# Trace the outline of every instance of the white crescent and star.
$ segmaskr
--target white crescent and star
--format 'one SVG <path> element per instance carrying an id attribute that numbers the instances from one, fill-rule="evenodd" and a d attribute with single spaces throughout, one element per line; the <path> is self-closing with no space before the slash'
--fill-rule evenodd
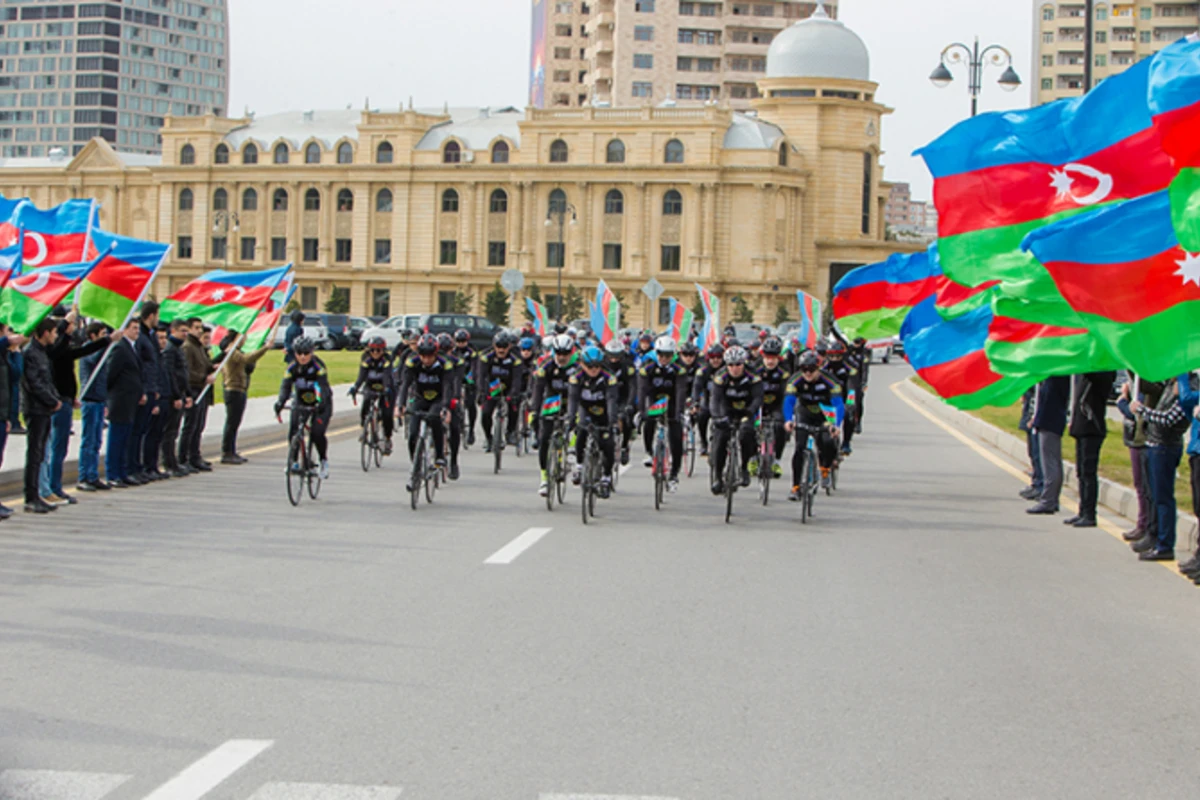
<path id="1" fill-rule="evenodd" d="M 27 231 L 25 235 L 27 240 L 32 240 L 37 248 L 35 256 L 31 258 L 24 258 L 24 264 L 35 267 L 41 265 L 46 259 L 48 255 L 48 248 L 44 237 L 41 233 Z"/>
<path id="2" fill-rule="evenodd" d="M 50 272 L 39 272 L 29 274 L 12 281 L 12 286 L 23 294 L 28 295 L 34 294 L 42 290 L 48 283 L 50 279 Z"/>
<path id="3" fill-rule="evenodd" d="M 1088 206 L 1095 205 L 1105 200 L 1112 192 L 1114 185 L 1113 177 L 1086 164 L 1070 163 L 1057 170 L 1050 171 L 1050 184 L 1056 191 L 1059 198 L 1069 198 L 1079 206 Z M 1097 182 L 1097 187 L 1089 194 L 1082 196 L 1075 195 L 1074 186 L 1075 181 L 1072 174 L 1090 178 Z"/>
<path id="4" fill-rule="evenodd" d="M 227 301 L 234 303 L 239 303 L 248 291 L 246 288 L 234 286 L 233 290 L 238 293 Z M 211 295 L 211 299 L 216 302 L 226 302 L 226 293 L 225 289 L 216 289 Z"/>

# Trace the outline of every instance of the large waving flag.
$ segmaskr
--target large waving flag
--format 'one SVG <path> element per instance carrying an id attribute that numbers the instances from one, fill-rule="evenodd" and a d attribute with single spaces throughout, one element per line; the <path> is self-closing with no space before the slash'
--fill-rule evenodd
<path id="1" fill-rule="evenodd" d="M 1171 188 L 1172 212 L 1177 235 L 1182 245 L 1193 251 L 1200 250 L 1200 45 L 1191 37 L 1191 41 L 1165 49 L 1151 60 L 1149 90 L 1149 107 L 1164 150 L 1172 159 L 1179 173 Z"/>
<path id="2" fill-rule="evenodd" d="M 834 288 L 833 313 L 839 328 L 849 339 L 861 336 L 869 340 L 896 336 L 909 310 L 936 292 L 944 281 L 939 261 L 927 251 L 909 254 L 893 254 L 886 261 L 857 268 L 845 275 Z"/>
<path id="3" fill-rule="evenodd" d="M 548 315 L 546 307 L 542 304 L 527 296 L 526 301 L 527 307 L 532 318 L 531 323 L 538 336 L 543 337 L 547 335 L 547 321 Z"/>
<path id="4" fill-rule="evenodd" d="M 595 305 L 596 320 L 601 323 L 601 327 L 593 331 L 599 338 L 602 345 L 606 344 L 615 337 L 620 328 L 620 305 L 614 293 L 610 289 L 602 278 L 598 284 Z"/>
<path id="5" fill-rule="evenodd" d="M 243 273 L 218 270 L 207 273 L 189 283 L 163 301 L 160 312 L 164 320 L 196 317 L 211 325 L 241 331 L 247 330 L 283 279 L 292 270 L 292 264 L 269 270 Z"/>
<path id="6" fill-rule="evenodd" d="M 102 321 L 114 329 L 120 329 L 131 318 L 136 306 L 145 295 L 158 272 L 166 260 L 170 245 L 93 230 L 92 241 L 97 248 L 108 253 L 81 284 L 76 294 L 81 315 Z"/>
<path id="7" fill-rule="evenodd" d="M 247 330 L 237 330 L 238 334 L 242 336 L 242 346 L 245 351 L 252 352 L 264 346 L 279 320 L 284 308 L 291 299 L 297 289 L 295 282 L 295 270 L 285 275 L 274 289 L 269 298 Z M 214 329 L 211 337 L 214 357 L 220 350 L 220 344 L 229 332 L 228 328 L 218 325 Z"/>
<path id="8" fill-rule="evenodd" d="M 1200 255 L 1181 247 L 1172 223 L 1170 193 L 1162 192 L 1040 229 L 1026 237 L 1025 246 L 1046 267 L 1069 306 L 1122 364 L 1149 380 L 1163 380 L 1200 366 L 1200 328 L 1195 324 L 1200 315 Z"/>
<path id="9" fill-rule="evenodd" d="M 22 272 L 23 235 L 19 235 L 18 240 L 8 247 L 0 250 L 0 291 L 4 288 L 12 278 L 20 276 Z"/>
<path id="10" fill-rule="evenodd" d="M 994 317 L 989 327 L 985 352 L 994 371 L 1007 377 L 1066 375 L 1113 370 L 1120 366 L 1100 341 L 1085 329 L 1034 323 L 1000 315 L 993 307 Z"/>
<path id="11" fill-rule="evenodd" d="M 73 265 L 96 258 L 98 251 L 90 242 L 90 233 L 96 222 L 98 210 L 95 200 L 70 200 L 48 210 L 41 210 L 29 201 L 17 201 L 15 209 L 7 220 L 0 223 L 0 249 L 16 243 L 23 228 L 25 239 L 23 260 L 25 268 L 67 264 Z"/>
<path id="12" fill-rule="evenodd" d="M 802 291 L 797 292 L 799 302 L 801 326 L 797 337 L 802 347 L 808 349 L 815 348 L 821 336 L 822 322 L 822 304 L 816 297 Z"/>
<path id="13" fill-rule="evenodd" d="M 677 344 L 684 342 L 691 334 L 695 316 L 693 311 L 675 298 L 669 298 L 670 312 L 670 325 L 666 335 L 670 336 Z"/>
<path id="14" fill-rule="evenodd" d="M 28 336 L 42 319 L 46 317 L 89 274 L 105 256 L 89 262 L 67 265 L 58 265 L 24 272 L 21 276 L 12 278 L 0 294 L 0 320 L 4 321 L 17 333 Z"/>
<path id="15" fill-rule="evenodd" d="M 705 312 L 705 321 L 701 335 L 701 348 L 706 351 L 711 347 L 719 343 L 721 335 L 720 318 L 719 312 L 720 306 L 719 298 L 698 284 L 695 284 L 700 300 Z"/>

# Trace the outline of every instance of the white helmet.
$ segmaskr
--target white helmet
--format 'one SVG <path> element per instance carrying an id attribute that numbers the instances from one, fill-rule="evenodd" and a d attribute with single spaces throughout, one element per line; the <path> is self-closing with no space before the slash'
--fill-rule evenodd
<path id="1" fill-rule="evenodd" d="M 660 336 L 655 343 L 655 352 L 662 354 L 674 354 L 677 348 L 675 340 L 668 336 Z"/>
<path id="2" fill-rule="evenodd" d="M 555 353 L 568 354 L 573 352 L 575 348 L 575 343 L 569 334 L 562 334 L 554 337 L 552 346 Z"/>
<path id="3" fill-rule="evenodd" d="M 566 335 L 573 339 L 577 338 L 579 334 L 578 328 L 572 326 L 567 329 Z"/>
<path id="4" fill-rule="evenodd" d="M 551 349 L 556 338 L 552 335 L 547 335 L 542 338 L 541 343 L 543 349 L 547 351 Z"/>
<path id="5" fill-rule="evenodd" d="M 625 345 L 618 339 L 614 338 L 607 343 L 604 348 L 607 353 L 611 355 L 623 355 L 626 351 Z"/>

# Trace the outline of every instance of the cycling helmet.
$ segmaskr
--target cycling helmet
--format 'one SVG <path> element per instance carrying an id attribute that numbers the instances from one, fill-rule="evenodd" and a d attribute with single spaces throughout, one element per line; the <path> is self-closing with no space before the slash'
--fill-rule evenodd
<path id="1" fill-rule="evenodd" d="M 674 354 L 677 350 L 677 346 L 675 340 L 667 336 L 662 336 L 657 339 L 654 348 L 657 354 Z"/>
<path id="2" fill-rule="evenodd" d="M 470 343 L 471 334 L 467 330 L 459 328 L 454 335 L 454 339 L 456 343 Z"/>
<path id="3" fill-rule="evenodd" d="M 846 349 L 845 345 L 838 341 L 832 341 L 827 347 L 827 352 L 829 356 L 838 355 L 843 355 L 846 353 Z"/>
<path id="4" fill-rule="evenodd" d="M 519 349 L 523 351 L 528 350 L 533 350 L 535 346 L 535 340 L 531 337 L 523 337 L 519 343 Z"/>
<path id="5" fill-rule="evenodd" d="M 684 342 L 680 348 L 680 353 L 683 355 L 697 355 L 700 349 L 691 341 Z"/>
<path id="6" fill-rule="evenodd" d="M 727 349 L 720 343 L 715 343 L 707 350 L 707 358 L 724 358 Z"/>
<path id="7" fill-rule="evenodd" d="M 425 334 L 420 337 L 416 348 L 419 355 L 433 355 L 437 353 L 439 348 L 437 337 L 431 334 Z"/>
<path id="8" fill-rule="evenodd" d="M 493 341 L 494 346 L 498 348 L 506 348 L 512 346 L 512 338 L 507 331 L 501 331 L 495 334 Z"/>
<path id="9" fill-rule="evenodd" d="M 772 355 L 777 356 L 782 354 L 783 348 L 783 343 L 778 337 L 769 337 L 762 343 L 761 352 L 765 355 Z"/>
<path id="10" fill-rule="evenodd" d="M 368 347 L 374 349 L 386 349 L 386 342 L 382 336 L 372 336 L 368 342 Z"/>
<path id="11" fill-rule="evenodd" d="M 454 348 L 454 338 L 448 333 L 442 333 L 437 336 L 437 341 L 439 349 L 443 352 L 451 352 Z"/>
<path id="12" fill-rule="evenodd" d="M 311 354 L 314 350 L 314 342 L 308 337 L 302 336 L 293 341 L 292 350 L 294 354 Z"/>
<path id="13" fill-rule="evenodd" d="M 578 329 L 572 326 L 567 329 L 566 334 L 572 338 L 576 338 L 580 335 Z"/>
<path id="14" fill-rule="evenodd" d="M 853 344 L 857 347 L 862 347 L 866 345 L 867 341 L 864 337 L 860 336 L 855 338 Z"/>
<path id="15" fill-rule="evenodd" d="M 581 357 L 582 363 L 586 366 L 600 366 L 603 362 L 603 352 L 597 347 L 593 346 L 589 346 L 583 350 Z"/>
<path id="16" fill-rule="evenodd" d="M 622 342 L 616 339 L 612 339 L 605 345 L 604 349 L 607 354 L 611 356 L 624 356 L 626 349 Z"/>
<path id="17" fill-rule="evenodd" d="M 819 369 L 820 363 L 820 358 L 816 352 L 810 350 L 803 353 L 798 360 L 798 368 L 802 371 Z"/>
<path id="18" fill-rule="evenodd" d="M 819 341 L 815 347 L 815 351 L 819 356 L 823 356 L 827 354 L 829 348 L 827 344 L 823 341 Z"/>
<path id="19" fill-rule="evenodd" d="M 554 337 L 552 348 L 556 354 L 569 354 L 573 352 L 575 348 L 575 344 L 568 333 Z"/>
<path id="20" fill-rule="evenodd" d="M 739 346 L 735 346 L 726 351 L 725 356 L 725 363 L 728 365 L 744 365 L 749 357 L 748 352 L 743 348 Z"/>
<path id="21" fill-rule="evenodd" d="M 765 330 L 761 330 L 758 334 L 758 338 L 760 341 L 764 341 L 770 336 L 769 332 Z"/>

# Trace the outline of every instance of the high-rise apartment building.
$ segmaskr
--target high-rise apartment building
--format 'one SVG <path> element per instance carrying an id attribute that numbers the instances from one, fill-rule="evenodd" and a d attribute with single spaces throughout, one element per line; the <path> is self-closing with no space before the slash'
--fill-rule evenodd
<path id="1" fill-rule="evenodd" d="M 534 11 L 531 103 L 536 107 L 577 106 L 592 102 L 614 106 L 657 104 L 670 100 L 682 105 L 722 101 L 735 108 L 749 108 L 750 100 L 758 96 L 757 81 L 765 76 L 767 49 L 778 33 L 796 21 L 813 16 L 821 2 L 787 0 L 588 0 L 535 0 Z M 836 18 L 837 2 L 823 3 L 827 15 Z"/>
<path id="2" fill-rule="evenodd" d="M 150 154 L 161 152 L 160 129 L 166 116 L 226 115 L 229 87 L 228 25 L 226 0 L 113 0 L 47 3 L 43 0 L 4 0 L 0 13 L 0 157 L 44 157 L 56 148 L 76 154 L 94 137 L 100 137 L 122 151 Z"/>
<path id="3" fill-rule="evenodd" d="M 1128 0 L 1121 2 L 1094 0 L 1089 26 L 1088 4 L 1081 0 L 1034 0 L 1034 71 L 1036 78 L 1031 84 L 1033 105 L 1082 94 L 1085 90 L 1089 32 L 1091 41 L 1092 85 L 1159 51 L 1173 42 L 1197 31 L 1200 20 L 1200 2 L 1165 2 L 1161 0 Z"/>

